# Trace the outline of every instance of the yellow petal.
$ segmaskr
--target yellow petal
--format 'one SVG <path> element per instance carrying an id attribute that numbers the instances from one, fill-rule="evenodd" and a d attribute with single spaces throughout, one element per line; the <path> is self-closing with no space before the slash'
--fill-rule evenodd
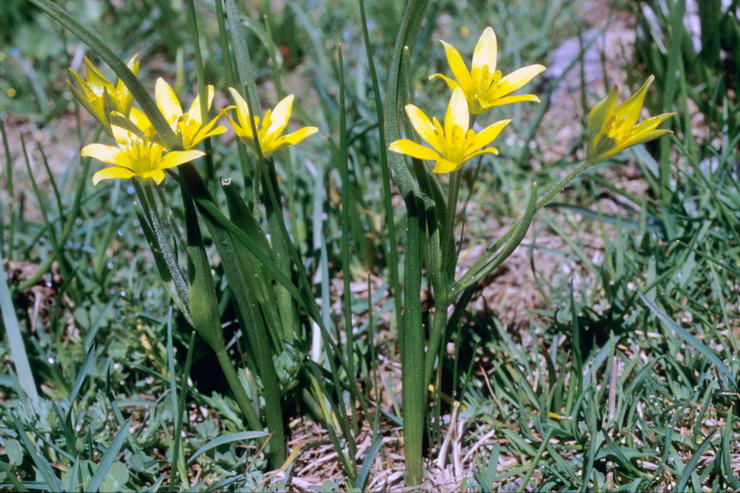
<path id="1" fill-rule="evenodd" d="M 631 126 L 637 122 L 641 111 L 648 88 L 654 80 L 654 76 L 651 74 L 638 91 L 626 100 L 614 110 L 615 114 L 619 114 L 621 117 L 624 125 Z"/>
<path id="2" fill-rule="evenodd" d="M 485 128 L 471 139 L 469 146 L 468 144 L 467 152 L 471 152 L 487 145 L 497 138 L 501 131 L 513 120 L 510 119 L 498 121 Z"/>
<path id="3" fill-rule="evenodd" d="M 633 136 L 624 143 L 624 145 L 620 146 L 620 150 L 623 149 L 651 141 L 665 135 L 673 133 L 671 130 L 665 129 L 658 129 L 650 131 L 641 133 Z"/>
<path id="4" fill-rule="evenodd" d="M 129 118 L 132 123 L 139 129 L 144 136 L 148 138 L 152 138 L 156 133 L 154 128 L 149 119 L 144 112 L 133 106 L 130 111 Z"/>
<path id="5" fill-rule="evenodd" d="M 424 160 L 438 160 L 440 157 L 437 152 L 430 148 L 419 144 L 409 139 L 401 139 L 393 142 L 389 147 L 390 151 L 411 156 L 412 157 Z"/>
<path id="6" fill-rule="evenodd" d="M 497 98 L 490 102 L 486 102 L 483 106 L 486 110 L 493 107 L 499 106 L 521 102 L 533 102 L 537 103 L 541 102 L 537 96 L 533 94 L 526 94 L 522 95 L 505 96 Z"/>
<path id="7" fill-rule="evenodd" d="M 471 84 L 470 72 L 468 70 L 460 54 L 455 47 L 443 41 L 441 41 L 444 47 L 450 69 L 460 85 L 466 90 Z"/>
<path id="8" fill-rule="evenodd" d="M 231 125 L 236 135 L 240 137 L 248 138 L 252 138 L 252 134 L 251 127 L 247 124 L 246 128 L 240 125 L 232 119 L 230 114 L 226 111 L 224 114 Z"/>
<path id="9" fill-rule="evenodd" d="M 96 143 L 86 145 L 86 146 L 81 149 L 80 155 L 84 157 L 91 157 L 105 163 L 120 163 L 122 151 L 117 147 Z"/>
<path id="10" fill-rule="evenodd" d="M 112 84 L 99 70 L 91 61 L 86 55 L 83 59 L 87 69 L 86 77 L 88 84 L 98 86 L 102 88 L 105 87 L 112 88 Z"/>
<path id="11" fill-rule="evenodd" d="M 163 78 L 159 77 L 156 81 L 155 88 L 155 97 L 157 106 L 167 122 L 171 124 L 179 118 L 183 113 L 180 103 L 173 89 Z"/>
<path id="12" fill-rule="evenodd" d="M 189 108 L 188 113 L 189 117 L 200 123 L 204 121 L 207 116 L 201 113 L 200 97 L 198 93 L 195 97 Z M 213 85 L 208 85 L 206 89 L 206 94 L 207 102 L 206 113 L 211 107 L 215 92 Z"/>
<path id="13" fill-rule="evenodd" d="M 164 169 L 175 167 L 203 156 L 206 153 L 196 150 L 190 150 L 186 151 L 172 151 L 166 154 L 159 163 L 159 168 Z"/>
<path id="14" fill-rule="evenodd" d="M 433 74 L 429 76 L 428 80 L 431 80 L 436 78 L 440 78 L 444 80 L 447 84 L 450 90 L 453 91 L 460 86 L 457 81 L 446 76 L 442 74 Z"/>
<path id="15" fill-rule="evenodd" d="M 498 97 L 503 96 L 520 88 L 527 84 L 534 77 L 544 71 L 546 67 L 540 64 L 536 64 L 518 69 L 502 78 L 494 87 L 494 91 Z"/>
<path id="16" fill-rule="evenodd" d="M 184 146 L 187 150 L 195 146 L 202 141 L 210 137 L 223 134 L 227 131 L 226 127 L 220 125 L 212 130 L 206 131 L 202 129 L 194 136 L 192 141 L 190 145 L 186 147 Z"/>
<path id="17" fill-rule="evenodd" d="M 126 168 L 120 167 L 108 167 L 98 171 L 93 175 L 92 179 L 93 185 L 97 185 L 101 181 L 109 179 L 121 179 L 130 178 L 135 175 L 132 171 Z"/>
<path id="18" fill-rule="evenodd" d="M 499 153 L 498 149 L 494 147 L 489 147 L 477 151 L 471 154 L 466 156 L 464 161 L 463 162 L 467 161 L 475 157 L 485 154 L 489 154 L 498 155 Z"/>
<path id="19" fill-rule="evenodd" d="M 495 34 L 492 28 L 489 25 L 483 32 L 475 48 L 472 60 L 472 68 L 480 68 L 487 66 L 489 72 L 495 72 L 497 60 L 497 42 Z"/>
<path id="20" fill-rule="evenodd" d="M 462 163 L 457 163 L 441 158 L 437 160 L 435 167 L 431 170 L 437 174 L 442 174 L 451 172 L 456 170 Z"/>
<path id="21" fill-rule="evenodd" d="M 595 138 L 598 133 L 603 131 L 602 130 L 604 123 L 612 112 L 616 105 L 618 97 L 618 90 L 616 85 L 613 85 L 607 96 L 596 104 L 589 113 L 588 125 L 589 133 L 589 143 L 595 143 Z"/>
<path id="22" fill-rule="evenodd" d="M 140 140 L 140 137 L 135 134 L 135 133 L 117 125 L 111 125 L 111 129 L 113 136 L 117 143 L 122 144 L 127 144 L 133 141 Z"/>
<path id="23" fill-rule="evenodd" d="M 449 102 L 444 121 L 445 134 L 448 138 L 453 132 L 453 128 L 456 127 L 462 129 L 463 134 L 467 133 L 469 126 L 469 117 L 468 107 L 465 95 L 461 87 L 454 90 Z"/>
<path id="24" fill-rule="evenodd" d="M 669 118 L 675 115 L 675 113 L 664 113 L 647 119 L 632 128 L 630 137 L 643 133 L 652 131 L 656 129 L 659 125 Z"/>
<path id="25" fill-rule="evenodd" d="M 128 68 L 135 74 L 133 75 L 138 75 L 140 65 L 140 61 L 138 59 L 138 54 L 134 54 L 131 58 L 127 63 Z"/>
<path id="26" fill-rule="evenodd" d="M 296 131 L 288 134 L 287 134 L 280 139 L 288 145 L 294 145 L 300 142 L 306 138 L 319 132 L 319 129 L 316 127 L 304 127 Z"/>
<path id="27" fill-rule="evenodd" d="M 193 138 L 193 143 L 188 147 L 193 147 L 203 140 L 209 137 L 222 134 L 227 131 L 226 127 L 221 125 L 215 128 L 214 127 L 220 118 L 220 116 L 216 116 L 218 117 L 213 118 L 209 123 L 199 129 L 196 134 Z"/>
<path id="28" fill-rule="evenodd" d="M 442 148 L 442 144 L 439 139 L 434 125 L 423 111 L 417 107 L 411 104 L 406 104 L 405 109 L 406 113 L 413 127 L 420 136 L 439 152 Z"/>
<path id="29" fill-rule="evenodd" d="M 156 185 L 161 184 L 165 177 L 165 172 L 161 169 L 157 169 L 138 174 L 138 176 L 144 179 L 150 179 L 154 181 Z"/>
<path id="30" fill-rule="evenodd" d="M 281 100 L 275 107 L 271 114 L 271 121 L 266 131 L 267 135 L 279 135 L 286 127 L 292 113 L 292 105 L 294 96 L 291 94 Z"/>
<path id="31" fill-rule="evenodd" d="M 247 104 L 243 97 L 233 88 L 229 88 L 229 91 L 233 98 L 236 106 L 237 117 L 239 124 L 243 127 L 250 128 L 248 137 L 251 137 L 251 125 L 249 121 L 249 109 Z"/>

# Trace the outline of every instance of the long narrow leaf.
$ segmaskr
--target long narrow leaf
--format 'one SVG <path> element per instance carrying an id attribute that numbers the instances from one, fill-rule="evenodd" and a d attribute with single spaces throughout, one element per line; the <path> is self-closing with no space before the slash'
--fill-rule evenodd
<path id="1" fill-rule="evenodd" d="M 732 373 L 720 358 L 707 346 L 701 342 L 675 322 L 654 303 L 641 293 L 637 293 L 642 300 L 666 327 L 676 333 L 688 343 L 696 349 L 720 371 L 728 380 L 733 387 L 737 388 L 738 385 Z"/>
<path id="2" fill-rule="evenodd" d="M 103 456 L 93 476 L 85 489 L 87 491 L 99 491 L 103 481 L 108 471 L 116 459 L 129 432 L 130 420 L 127 420 L 119 429 Z"/>
<path id="3" fill-rule="evenodd" d="M 15 311 L 2 262 L 0 262 L 0 309 L 2 312 L 3 323 L 7 333 L 11 356 L 14 363 L 19 380 L 24 390 L 33 403 L 38 402 L 39 398 L 35 383 L 22 337 L 20 327 Z"/>
<path id="4" fill-rule="evenodd" d="M 225 434 L 210 441 L 197 450 L 188 460 L 188 464 L 190 464 L 198 457 L 204 453 L 215 448 L 225 444 L 240 441 L 261 439 L 267 437 L 268 433 L 261 431 L 246 431 L 244 432 L 240 432 Z"/>

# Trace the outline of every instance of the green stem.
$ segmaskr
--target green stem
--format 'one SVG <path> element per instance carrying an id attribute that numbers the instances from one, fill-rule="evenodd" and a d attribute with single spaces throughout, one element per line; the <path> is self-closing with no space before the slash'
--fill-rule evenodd
<path id="1" fill-rule="evenodd" d="M 566 176 L 557 183 L 549 188 L 542 198 L 538 200 L 535 209 L 538 210 L 545 206 L 573 180 L 597 163 L 591 163 L 588 161 L 583 161 Z"/>
<path id="2" fill-rule="evenodd" d="M 445 243 L 443 250 L 443 262 L 444 274 L 450 281 L 454 280 L 454 268 L 456 263 L 455 232 L 455 222 L 460 185 L 461 183 L 462 171 L 451 172 L 448 194 L 447 207 L 445 219 L 445 226 L 443 232 L 443 236 Z"/>
<path id="3" fill-rule="evenodd" d="M 263 201 L 265 205 L 271 246 L 276 264 L 287 278 L 292 278 L 291 258 L 287 242 L 290 241 L 284 221 L 283 211 L 279 200 L 280 194 L 274 165 L 271 161 L 266 164 L 267 169 L 262 174 L 263 182 L 262 186 L 264 195 Z M 284 341 L 292 343 L 298 333 L 299 324 L 297 311 L 290 294 L 285 287 L 278 284 L 275 287 L 276 300 L 282 328 L 281 332 Z"/>
<path id="4" fill-rule="evenodd" d="M 213 348 L 219 363 L 240 409 L 242 413 L 246 418 L 249 426 L 253 431 L 258 431 L 263 429 L 259 419 L 239 379 L 235 369 L 227 353 L 225 346 Z"/>
<path id="5" fill-rule="evenodd" d="M 454 280 L 454 269 L 456 264 L 457 250 L 455 243 L 455 219 L 462 174 L 460 170 L 451 173 L 443 228 L 441 233 L 442 251 L 439 275 L 442 281 L 438 283 L 439 290 L 435 290 L 435 311 L 432 323 L 428 348 L 425 356 L 424 383 L 425 388 L 431 383 L 435 360 L 440 351 L 440 345 L 447 326 L 448 316 L 448 309 L 453 299 L 450 295 L 450 287 Z"/>
<path id="6" fill-rule="evenodd" d="M 470 285 L 467 280 L 473 277 L 479 277 L 479 274 L 490 265 L 493 260 L 490 255 L 494 253 L 500 248 L 507 243 L 519 226 L 519 221 L 506 232 L 506 233 L 490 246 L 486 250 L 483 255 L 455 284 L 458 287 L 462 285 Z M 535 213 L 545 206 L 573 180 L 596 164 L 588 161 L 583 161 L 565 177 L 555 184 L 548 188 L 544 195 L 536 202 L 534 209 Z"/>
<path id="7" fill-rule="evenodd" d="M 407 247 L 404 262 L 404 281 L 405 285 L 403 330 L 401 336 L 401 349 L 404 452 L 406 464 L 406 483 L 411 486 L 418 485 L 422 478 L 422 445 L 425 414 L 426 389 L 424 383 L 424 331 L 421 314 L 421 258 L 422 254 L 421 238 L 422 213 L 414 196 L 409 196 L 407 200 Z"/>

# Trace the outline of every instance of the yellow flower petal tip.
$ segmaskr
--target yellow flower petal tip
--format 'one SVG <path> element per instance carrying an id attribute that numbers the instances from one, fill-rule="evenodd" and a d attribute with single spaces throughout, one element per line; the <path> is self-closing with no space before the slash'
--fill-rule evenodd
<path id="1" fill-rule="evenodd" d="M 180 140 L 182 148 L 186 150 L 192 149 L 205 139 L 226 132 L 225 126 L 215 126 L 223 115 L 223 110 L 219 111 L 211 121 L 206 122 L 208 112 L 211 106 L 215 91 L 212 85 L 206 86 L 206 96 L 207 102 L 204 115 L 199 95 L 195 96 L 187 112 L 183 111 L 180 101 L 172 88 L 161 76 L 155 83 L 155 98 L 158 109 Z M 147 125 L 151 127 L 147 120 Z"/>
<path id="2" fill-rule="evenodd" d="M 263 156 L 267 156 L 280 149 L 298 144 L 306 138 L 319 132 L 318 127 L 303 127 L 292 133 L 284 134 L 292 114 L 294 95 L 290 94 L 284 98 L 271 110 L 267 110 L 262 118 L 255 115 L 250 123 L 250 112 L 246 101 L 236 89 L 228 88 L 235 104 L 226 108 L 226 116 L 236 134 L 243 140 L 254 140 L 254 135 L 252 129 L 252 122 L 256 130 L 259 146 Z M 228 111 L 232 109 L 236 109 L 236 119 L 232 118 Z"/>
<path id="3" fill-rule="evenodd" d="M 86 75 L 85 79 L 78 75 L 72 68 L 68 68 L 70 77 L 68 83 L 73 94 L 80 103 L 110 132 L 110 125 L 109 115 L 112 110 L 128 116 L 133 102 L 133 96 L 126 86 L 120 80 L 115 84 L 105 77 L 89 58 L 85 57 L 83 59 L 86 69 Z M 127 65 L 134 75 L 138 75 L 140 62 L 136 53 L 129 61 Z"/>
<path id="4" fill-rule="evenodd" d="M 498 155 L 498 149 L 486 146 L 496 139 L 500 133 L 511 120 L 502 120 L 494 123 L 479 132 L 469 129 L 469 118 L 468 105 L 463 89 L 459 87 L 454 90 L 449 102 L 443 126 L 436 118 L 430 119 L 422 110 L 411 104 L 405 106 L 405 110 L 413 128 L 429 146 L 425 146 L 408 139 L 400 139 L 391 143 L 388 149 L 393 152 L 410 156 L 414 158 L 436 162 L 432 172 L 439 174 L 448 173 L 454 171 L 467 161 L 483 154 Z"/>
<path id="5" fill-rule="evenodd" d="M 90 157 L 110 165 L 96 172 L 92 179 L 94 185 L 108 179 L 137 178 L 143 180 L 153 180 L 158 186 L 164 179 L 166 169 L 175 167 L 203 156 L 203 152 L 195 150 L 177 151 L 169 151 L 163 146 L 155 142 L 145 140 L 126 129 L 113 125 L 112 130 L 118 146 L 112 146 L 96 143 L 83 147 L 80 153 L 82 157 Z"/>
<path id="6" fill-rule="evenodd" d="M 596 104 L 589 113 L 588 126 L 587 161 L 593 164 L 604 161 L 624 150 L 635 145 L 650 141 L 672 132 L 666 129 L 658 129 L 659 125 L 676 113 L 665 113 L 649 118 L 637 124 L 648 88 L 654 80 L 654 76 L 650 75 L 640 89 L 620 104 L 617 104 L 618 94 L 617 86 L 613 86 L 607 96 Z"/>
<path id="7" fill-rule="evenodd" d="M 540 102 L 535 95 L 508 96 L 513 92 L 521 88 L 546 69 L 544 65 L 536 64 L 521 68 L 505 76 L 497 68 L 497 40 L 493 28 L 489 26 L 485 28 L 478 41 L 474 50 L 470 71 L 456 48 L 445 41 L 441 41 L 454 79 L 441 74 L 431 74 L 428 79 L 442 78 L 453 92 L 457 87 L 462 88 L 468 103 L 470 113 L 475 115 L 480 114 L 493 107 L 520 102 Z"/>

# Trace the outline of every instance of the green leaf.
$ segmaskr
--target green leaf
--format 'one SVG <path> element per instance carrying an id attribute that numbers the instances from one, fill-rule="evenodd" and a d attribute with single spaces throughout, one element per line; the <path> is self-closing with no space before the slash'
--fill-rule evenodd
<path id="1" fill-rule="evenodd" d="M 17 317 L 15 311 L 2 262 L 0 262 L 0 309 L 2 312 L 3 324 L 6 330 L 11 357 L 23 390 L 30 399 L 32 403 L 38 402 L 39 398 L 34 379 L 29 362 Z"/>
<path id="2" fill-rule="evenodd" d="M 354 487 L 360 491 L 364 491 L 366 488 L 369 472 L 382 445 L 382 437 L 377 437 L 372 444 L 364 460 L 354 483 Z"/>
<path id="3" fill-rule="evenodd" d="M 720 371 L 729 381 L 732 386 L 736 388 L 738 385 L 732 373 L 718 356 L 708 347 L 698 340 L 670 318 L 653 302 L 641 293 L 637 293 L 642 300 L 667 328 L 673 331 L 696 349 Z"/>
<path id="4" fill-rule="evenodd" d="M 188 464 L 190 464 L 198 457 L 204 453 L 215 448 L 225 444 L 237 441 L 253 440 L 267 437 L 268 433 L 261 431 L 246 431 L 244 432 L 240 432 L 225 434 L 210 441 L 197 450 L 188 460 Z"/>
<path id="5" fill-rule="evenodd" d="M 93 476 L 90 481 L 86 486 L 85 491 L 101 491 L 101 487 L 109 471 L 113 465 L 124 442 L 128 435 L 131 422 L 129 419 L 122 425 L 104 454 Z"/>

